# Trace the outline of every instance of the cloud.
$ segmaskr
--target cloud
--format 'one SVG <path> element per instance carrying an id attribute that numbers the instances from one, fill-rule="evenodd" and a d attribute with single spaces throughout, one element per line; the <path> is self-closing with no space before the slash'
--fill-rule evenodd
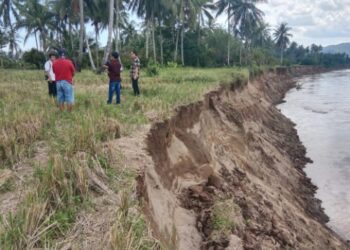
<path id="1" fill-rule="evenodd" d="M 326 44 L 338 43 L 339 41 L 350 42 L 350 0 L 295 0 L 291 1 L 279 0 L 269 0 L 268 3 L 263 4 L 259 4 L 259 6 L 265 13 L 266 20 L 273 28 L 282 22 L 287 22 L 292 27 L 293 39 L 300 43 L 307 45 L 314 40 L 315 43 L 320 42 L 325 45 Z"/>

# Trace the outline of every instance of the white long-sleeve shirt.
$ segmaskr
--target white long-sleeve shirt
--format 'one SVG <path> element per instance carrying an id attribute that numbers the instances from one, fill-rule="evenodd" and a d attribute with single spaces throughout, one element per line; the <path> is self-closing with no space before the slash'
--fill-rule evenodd
<path id="1" fill-rule="evenodd" d="M 53 71 L 53 67 L 52 66 L 53 64 L 51 60 L 49 60 L 45 63 L 44 67 L 45 71 L 49 76 L 51 80 L 51 81 L 55 81 L 55 75 Z"/>

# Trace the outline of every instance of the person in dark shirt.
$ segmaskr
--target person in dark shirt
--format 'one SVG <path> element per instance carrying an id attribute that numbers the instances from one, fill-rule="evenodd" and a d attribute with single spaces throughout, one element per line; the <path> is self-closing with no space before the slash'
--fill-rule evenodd
<path id="1" fill-rule="evenodd" d="M 121 75 L 121 65 L 119 60 L 119 56 L 118 52 L 113 52 L 111 55 L 110 61 L 105 64 L 104 68 L 108 69 L 109 83 L 108 97 L 107 104 L 111 104 L 113 99 L 114 92 L 116 92 L 116 104 L 120 104 L 121 100 L 120 101 Z"/>

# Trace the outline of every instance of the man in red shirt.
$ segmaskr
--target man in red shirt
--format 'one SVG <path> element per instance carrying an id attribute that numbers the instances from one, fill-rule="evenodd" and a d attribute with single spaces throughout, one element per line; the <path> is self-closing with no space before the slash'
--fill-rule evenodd
<path id="1" fill-rule="evenodd" d="M 64 103 L 67 103 L 67 108 L 68 112 L 71 112 L 73 107 L 74 101 L 74 88 L 73 79 L 75 68 L 71 60 L 66 59 L 66 50 L 62 49 L 59 53 L 60 58 L 56 60 L 53 64 L 53 70 L 55 74 L 56 80 L 57 94 L 57 98 L 59 105 L 60 110 L 63 111 L 64 109 Z"/>

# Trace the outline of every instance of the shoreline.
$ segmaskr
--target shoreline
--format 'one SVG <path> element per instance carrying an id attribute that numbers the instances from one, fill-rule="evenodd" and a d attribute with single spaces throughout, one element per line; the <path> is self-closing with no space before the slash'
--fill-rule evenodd
<path id="1" fill-rule="evenodd" d="M 329 218 L 329 221 L 325 223 L 325 226 L 331 230 L 339 236 L 342 240 L 346 241 L 349 245 L 350 247 L 350 239 L 345 234 L 340 231 L 336 230 L 338 229 L 330 224 L 329 225 L 331 218 Z M 310 158 L 311 162 L 306 165 L 305 169 L 311 168 L 315 168 L 322 167 L 317 165 L 314 163 L 314 159 L 315 156 L 315 160 L 316 160 L 315 154 L 313 158 L 310 155 Z M 340 74 L 346 70 L 349 70 L 349 68 L 339 68 L 341 69 L 330 70 L 332 71 L 327 70 L 320 74 L 335 73 L 339 73 Z M 284 110 L 278 106 L 277 106 L 283 115 L 284 115 L 290 119 L 296 126 L 300 125 L 296 122 L 295 117 L 293 118 L 289 118 L 289 116 L 283 112 Z M 321 201 L 321 205 L 323 206 L 324 202 L 327 199 L 323 199 L 319 196 L 321 195 L 316 195 L 317 189 L 318 191 L 320 187 L 315 183 L 316 188 L 315 197 Z M 313 183 L 317 180 L 317 177 L 307 174 L 307 175 L 311 180 L 312 184 Z M 289 103 L 289 105 L 294 105 L 292 104 L 291 104 L 290 100 L 286 100 L 284 98 L 281 104 L 285 103 Z M 329 217 L 331 216 L 329 214 L 325 212 L 328 218 Z M 299 135 L 299 130 L 303 128 L 299 128 L 298 130 L 297 128 L 297 132 Z M 303 144 L 307 144 L 303 139 Z M 305 146 L 309 151 L 309 147 L 305 145 Z M 287 91 L 287 95 L 288 93 L 290 91 Z"/>
<path id="2" fill-rule="evenodd" d="M 303 249 L 307 246 L 323 246 L 347 249 L 346 243 L 325 225 L 328 219 L 321 206 L 321 202 L 314 195 L 317 188 L 306 175 L 303 169 L 310 159 L 306 157 L 306 150 L 300 141 L 294 123 L 284 116 L 275 106 L 296 83 L 294 78 L 302 75 L 322 73 L 326 69 L 310 67 L 294 67 L 292 68 L 279 68 L 274 72 L 269 72 L 259 76 L 247 83 L 232 83 L 230 88 L 222 87 L 206 94 L 203 101 L 177 108 L 174 116 L 168 120 L 153 125 L 147 140 L 147 149 L 153 160 L 152 166 L 147 166 L 138 183 L 139 194 L 144 205 L 144 211 L 150 222 L 155 236 L 164 244 L 180 249 L 235 249 L 227 247 L 236 245 L 241 249 L 253 249 L 261 246 L 276 249 L 283 247 L 293 247 Z M 234 212 L 225 220 L 232 221 L 232 228 L 216 228 L 217 210 L 222 209 L 226 211 L 233 207 Z M 290 214 L 282 211 L 291 210 Z"/>

